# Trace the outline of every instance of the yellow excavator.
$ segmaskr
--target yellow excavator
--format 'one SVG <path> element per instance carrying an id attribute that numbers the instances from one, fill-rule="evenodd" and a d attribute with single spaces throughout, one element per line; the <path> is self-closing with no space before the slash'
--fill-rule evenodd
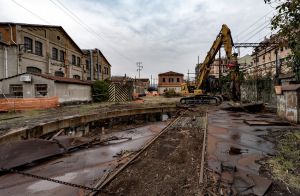
<path id="1" fill-rule="evenodd" d="M 223 100 L 221 96 L 211 95 L 207 94 L 203 88 L 205 82 L 209 75 L 210 71 L 210 66 L 214 61 L 216 55 L 220 49 L 223 44 L 229 64 L 227 65 L 230 71 L 232 84 L 231 85 L 231 90 L 234 97 L 238 97 L 239 90 L 236 84 L 238 77 L 238 72 L 237 55 L 232 53 L 232 49 L 234 45 L 231 34 L 231 32 L 227 25 L 223 24 L 221 30 L 206 56 L 204 61 L 202 64 L 198 64 L 196 68 L 196 79 L 194 84 L 188 83 L 183 83 L 181 87 L 181 93 L 184 95 L 193 95 L 187 97 L 181 98 L 180 103 L 185 104 L 216 104 L 216 105 L 220 104 Z"/>

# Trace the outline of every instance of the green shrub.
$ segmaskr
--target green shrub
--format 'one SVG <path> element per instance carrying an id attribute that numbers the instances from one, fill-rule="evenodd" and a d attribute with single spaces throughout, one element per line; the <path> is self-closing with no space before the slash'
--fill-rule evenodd
<path id="1" fill-rule="evenodd" d="M 93 99 L 96 103 L 97 102 L 107 101 L 109 97 L 108 91 L 109 85 L 106 81 L 95 81 L 92 86 L 92 91 Z"/>

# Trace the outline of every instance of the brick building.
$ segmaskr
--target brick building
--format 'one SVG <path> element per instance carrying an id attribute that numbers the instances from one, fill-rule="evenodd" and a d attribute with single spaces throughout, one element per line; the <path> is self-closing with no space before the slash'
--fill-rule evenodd
<path id="1" fill-rule="evenodd" d="M 92 49 L 88 50 L 88 49 L 83 50 L 84 53 L 86 58 L 86 63 L 85 61 L 86 66 L 86 70 L 87 80 L 93 80 L 91 81 L 99 80 L 103 80 L 110 79 L 111 77 L 111 66 L 107 59 L 106 58 L 100 50 L 96 48 L 97 49 Z"/>
<path id="2" fill-rule="evenodd" d="M 174 90 L 178 93 L 181 92 L 181 85 L 183 82 L 183 77 L 184 75 L 180 73 L 172 72 L 174 71 L 168 71 L 170 72 L 160 73 L 158 76 L 158 93 L 163 94 L 165 91 L 173 89 Z"/>
<path id="3" fill-rule="evenodd" d="M 251 76 L 255 78 L 259 77 L 263 77 L 267 75 L 274 76 L 276 73 L 276 63 L 278 67 L 278 74 L 282 73 L 285 74 L 290 72 L 291 70 L 287 65 L 287 57 L 291 54 L 291 50 L 284 44 L 280 46 L 276 45 L 272 45 L 267 47 L 257 47 L 252 54 L 253 62 L 250 67 L 249 67 L 247 72 L 250 73 Z M 262 43 L 281 43 L 283 42 L 281 38 L 276 35 L 274 35 L 269 38 L 264 40 Z"/>
<path id="4" fill-rule="evenodd" d="M 1 74 L 0 78 L 8 77 L 26 72 L 48 74 L 56 76 L 79 79 L 87 79 L 84 70 L 85 64 L 84 55 L 82 51 L 79 47 L 66 32 L 61 26 L 44 25 L 13 23 L 0 23 L 0 41 L 8 45 L 2 50 L 12 50 L 17 52 L 13 55 L 5 55 L 2 62 L 6 62 L 4 66 L 0 66 L 0 72 L 5 74 Z"/>

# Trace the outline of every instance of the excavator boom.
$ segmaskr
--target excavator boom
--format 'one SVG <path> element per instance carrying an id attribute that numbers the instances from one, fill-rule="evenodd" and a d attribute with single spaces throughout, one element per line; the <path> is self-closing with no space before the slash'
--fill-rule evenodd
<path id="1" fill-rule="evenodd" d="M 220 49 L 223 44 L 228 60 L 230 61 L 232 57 L 232 47 L 234 46 L 230 30 L 227 26 L 228 25 L 223 24 L 220 32 L 217 36 L 216 39 L 212 45 L 203 62 L 200 66 L 196 80 L 197 84 L 196 85 L 196 89 L 200 89 L 202 86 L 205 80 L 208 76 L 210 71 L 210 65 L 214 62 L 216 54 Z"/>
<path id="2" fill-rule="evenodd" d="M 203 63 L 197 65 L 196 71 L 197 75 L 196 76 L 196 83 L 194 92 L 194 96 L 190 97 L 186 97 L 181 99 L 180 102 L 186 104 L 219 104 L 222 100 L 223 99 L 218 96 L 214 96 L 206 95 L 202 89 L 205 81 L 207 79 L 210 72 L 210 65 L 214 62 L 216 54 L 220 49 L 223 44 L 225 46 L 224 47 L 228 61 L 230 64 L 233 60 L 235 64 L 236 62 L 236 58 L 232 53 L 232 49 L 234 45 L 231 34 L 231 32 L 227 25 L 223 24 L 221 30 L 217 36 L 208 53 L 207 54 Z M 186 94 L 187 89 L 189 89 L 189 87 L 186 83 L 182 86 L 185 87 L 181 90 Z"/>

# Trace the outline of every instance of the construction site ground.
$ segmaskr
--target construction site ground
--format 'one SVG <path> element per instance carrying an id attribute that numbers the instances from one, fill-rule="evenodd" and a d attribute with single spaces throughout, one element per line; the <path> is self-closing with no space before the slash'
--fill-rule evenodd
<path id="1" fill-rule="evenodd" d="M 92 193 L 98 195 L 271 195 L 299 195 L 300 174 L 299 167 L 299 151 L 299 125 L 294 125 L 284 122 L 277 118 L 276 114 L 257 109 L 254 113 L 242 107 L 232 108 L 227 102 L 219 106 L 196 106 L 188 108 L 178 107 L 177 115 L 166 123 L 160 122 L 125 131 L 112 133 L 112 135 L 125 138 L 129 137 L 133 139 L 104 145 L 98 145 L 56 158 L 52 158 L 42 163 L 36 163 L 23 168 L 26 172 L 96 188 L 100 191 L 90 191 L 55 183 L 16 174 L 7 174 L 0 176 L 0 195 L 54 195 L 87 195 Z M 90 112 L 152 106 L 159 105 L 175 105 L 179 98 L 147 97 L 142 101 L 118 104 L 92 104 L 77 106 L 66 106 L 48 111 L 36 111 L 4 114 L 0 114 L 0 125 L 3 130 L 25 126 L 29 123 L 33 124 L 63 115 L 85 114 Z M 107 133 L 106 138 L 112 136 Z"/>

